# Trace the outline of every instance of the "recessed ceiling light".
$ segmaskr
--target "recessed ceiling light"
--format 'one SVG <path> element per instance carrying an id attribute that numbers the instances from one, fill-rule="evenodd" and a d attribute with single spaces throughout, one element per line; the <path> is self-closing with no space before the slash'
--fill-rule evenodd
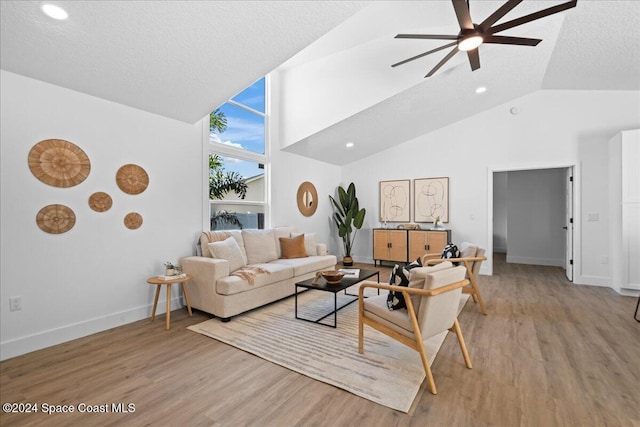
<path id="1" fill-rule="evenodd" d="M 65 10 L 58 6 L 51 4 L 43 4 L 40 9 L 48 16 L 54 19 L 59 20 L 64 20 L 68 18 L 68 14 Z"/>
<path id="2" fill-rule="evenodd" d="M 348 142 L 345 144 L 346 148 L 352 148 L 354 145 L 354 143 L 352 142 Z"/>
<path id="3" fill-rule="evenodd" d="M 482 86 L 480 87 L 479 87 L 474 91 L 478 94 L 486 92 L 486 87 Z"/>

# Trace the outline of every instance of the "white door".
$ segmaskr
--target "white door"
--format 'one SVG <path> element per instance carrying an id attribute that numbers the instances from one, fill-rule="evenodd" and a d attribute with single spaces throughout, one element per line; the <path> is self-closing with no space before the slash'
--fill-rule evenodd
<path id="1" fill-rule="evenodd" d="M 565 197 L 566 213 L 565 224 L 564 228 L 566 232 L 565 259 L 565 267 L 566 277 L 571 281 L 573 281 L 573 209 L 573 167 L 566 168 L 566 181 L 565 179 L 566 187 Z"/>

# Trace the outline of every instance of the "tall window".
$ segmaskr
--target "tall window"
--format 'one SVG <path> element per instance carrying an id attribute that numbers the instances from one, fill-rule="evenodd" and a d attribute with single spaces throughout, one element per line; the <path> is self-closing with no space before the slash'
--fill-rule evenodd
<path id="1" fill-rule="evenodd" d="M 268 207 L 267 194 L 268 151 L 267 78 L 264 77 L 235 96 L 212 113 L 209 146 L 209 204 L 212 230 L 247 228 L 265 228 L 265 214 Z"/>

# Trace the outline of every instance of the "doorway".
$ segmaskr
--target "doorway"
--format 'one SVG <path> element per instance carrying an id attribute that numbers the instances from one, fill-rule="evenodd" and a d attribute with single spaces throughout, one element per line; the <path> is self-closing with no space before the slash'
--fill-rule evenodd
<path id="1" fill-rule="evenodd" d="M 573 166 L 543 168 L 494 170 L 491 174 L 492 187 L 490 205 L 492 213 L 489 217 L 490 239 L 492 251 L 496 253 L 504 253 L 507 262 L 526 264 L 564 267 L 568 280 L 573 281 L 573 202 L 574 198 L 573 183 Z"/>

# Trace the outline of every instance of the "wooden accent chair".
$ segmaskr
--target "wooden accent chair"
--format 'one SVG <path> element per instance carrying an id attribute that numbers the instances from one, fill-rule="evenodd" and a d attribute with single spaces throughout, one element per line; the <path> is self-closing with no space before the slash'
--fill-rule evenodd
<path id="1" fill-rule="evenodd" d="M 424 267 L 413 269 L 409 286 L 393 286 L 366 281 L 361 284 L 359 291 L 359 353 L 363 354 L 364 325 L 367 325 L 419 352 L 426 375 L 431 393 L 437 394 L 436 388 L 424 344 L 426 339 L 448 330 L 456 334 L 467 367 L 471 370 L 472 366 L 457 318 L 461 292 L 468 281 L 464 279 L 465 270 L 462 266 L 454 267 L 450 263 L 428 268 Z M 364 290 L 368 287 L 403 293 L 407 308 L 390 311 L 386 304 L 387 294 L 364 298 Z"/>
<path id="2" fill-rule="evenodd" d="M 470 281 L 469 286 L 463 288 L 463 292 L 470 294 L 475 302 L 479 304 L 482 312 L 485 316 L 488 314 L 477 283 L 477 276 L 479 273 L 482 261 L 486 260 L 485 249 L 479 247 L 471 243 L 464 242 L 459 245 L 460 254 L 460 258 L 456 258 L 440 259 L 438 254 L 425 254 L 422 258 L 422 263 L 424 266 L 433 265 L 447 261 L 454 262 L 462 262 L 466 268 L 466 278 Z"/>

